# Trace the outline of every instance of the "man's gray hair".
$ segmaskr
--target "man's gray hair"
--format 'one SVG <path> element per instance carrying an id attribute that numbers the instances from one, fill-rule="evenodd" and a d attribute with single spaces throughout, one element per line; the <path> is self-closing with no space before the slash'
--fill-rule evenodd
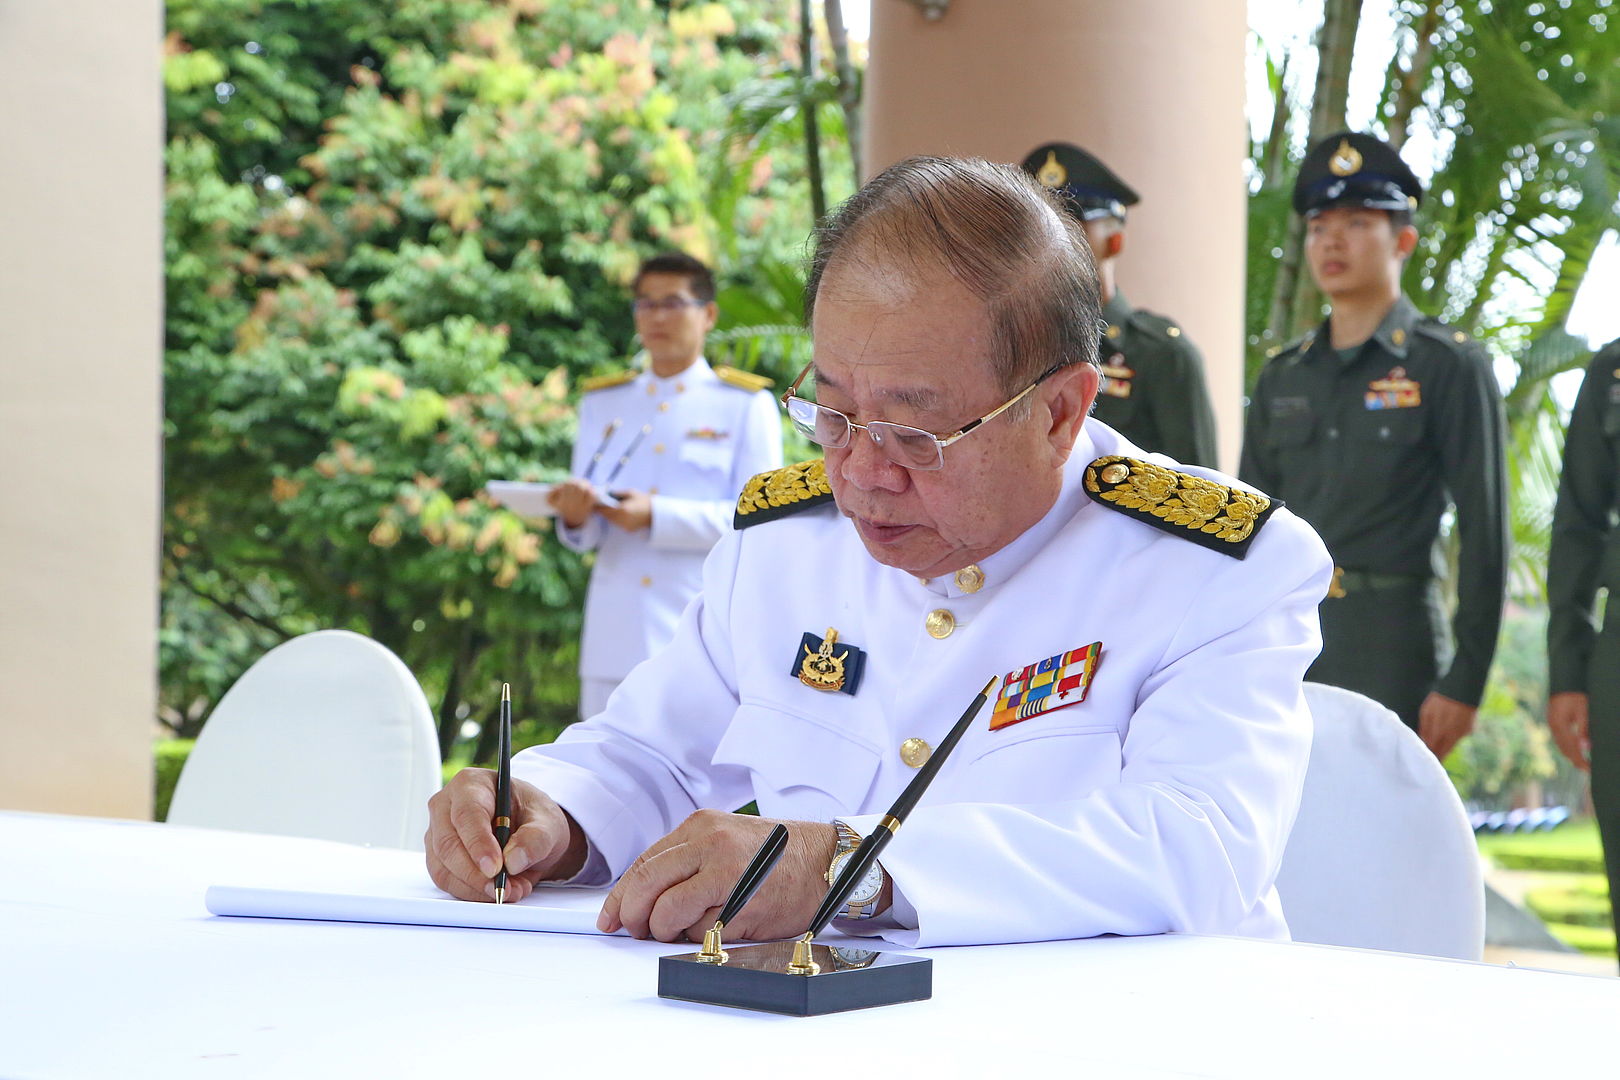
<path id="1" fill-rule="evenodd" d="M 876 267 L 895 259 L 924 274 L 940 267 L 986 304 L 992 325 L 991 361 L 1005 392 L 1016 393 L 1053 366 L 1097 362 L 1100 295 L 1095 264 L 1082 229 L 1046 190 L 1019 168 L 974 158 L 915 157 L 900 161 L 866 183 L 817 229 L 806 291 L 806 319 L 812 320 L 819 288 L 830 265 L 847 260 Z"/>

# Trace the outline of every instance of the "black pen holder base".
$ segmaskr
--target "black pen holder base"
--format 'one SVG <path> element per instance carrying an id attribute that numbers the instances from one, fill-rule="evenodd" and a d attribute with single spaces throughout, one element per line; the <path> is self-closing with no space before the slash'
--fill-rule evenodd
<path id="1" fill-rule="evenodd" d="M 905 954 L 812 944 L 812 960 L 820 970 L 814 975 L 789 974 L 795 941 L 727 948 L 726 963 L 703 962 L 697 952 L 660 957 L 658 989 L 659 997 L 797 1016 L 811 1016 L 930 999 L 932 991 L 932 960 Z"/>

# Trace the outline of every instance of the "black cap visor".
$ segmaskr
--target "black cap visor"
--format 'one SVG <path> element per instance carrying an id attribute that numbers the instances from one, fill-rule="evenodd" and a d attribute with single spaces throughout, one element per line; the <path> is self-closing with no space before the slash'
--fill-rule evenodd
<path id="1" fill-rule="evenodd" d="M 1365 175 L 1350 177 L 1332 177 L 1316 183 L 1303 193 L 1299 210 L 1308 219 L 1326 210 L 1341 207 L 1355 207 L 1393 211 L 1409 211 L 1415 208 L 1416 200 L 1409 197 L 1398 182 L 1391 178 Z"/>

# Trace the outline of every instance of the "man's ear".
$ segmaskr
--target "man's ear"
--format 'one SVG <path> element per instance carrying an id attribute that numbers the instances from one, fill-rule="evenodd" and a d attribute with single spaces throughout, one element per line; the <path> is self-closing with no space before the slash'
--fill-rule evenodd
<path id="1" fill-rule="evenodd" d="M 705 308 L 706 316 L 705 331 L 712 331 L 716 326 L 718 315 L 718 307 L 716 302 L 712 300 L 705 303 Z"/>
<path id="2" fill-rule="evenodd" d="M 1396 234 L 1397 253 L 1404 259 L 1410 256 L 1414 251 L 1420 235 L 1413 224 L 1408 223 L 1400 227 Z"/>
<path id="3" fill-rule="evenodd" d="M 1088 363 L 1077 363 L 1065 368 L 1049 377 L 1048 383 L 1051 388 L 1045 398 L 1050 420 L 1046 438 L 1060 464 L 1067 459 L 1090 412 L 1100 384 L 1100 373 L 1095 365 Z"/>
<path id="4" fill-rule="evenodd" d="M 1125 232 L 1121 229 L 1112 233 L 1107 239 L 1104 245 L 1107 258 L 1114 258 L 1121 254 L 1125 245 Z"/>

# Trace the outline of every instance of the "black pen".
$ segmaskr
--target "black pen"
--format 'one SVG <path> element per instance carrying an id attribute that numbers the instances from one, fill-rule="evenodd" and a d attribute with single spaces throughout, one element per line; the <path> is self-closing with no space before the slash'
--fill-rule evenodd
<path id="1" fill-rule="evenodd" d="M 788 831 L 785 825 L 777 823 L 771 831 L 738 880 L 712 928 L 706 932 L 702 950 L 697 956 L 701 962 L 724 963 L 728 956 L 721 948 L 721 934 L 725 926 L 736 917 L 769 875 L 785 850 L 788 839 Z"/>
<path id="2" fill-rule="evenodd" d="M 611 439 L 621 425 L 621 420 L 616 418 L 607 425 L 601 441 L 591 457 L 582 479 L 589 481 L 601 459 Z"/>
<path id="3" fill-rule="evenodd" d="M 509 839 L 511 830 L 511 783 L 510 768 L 511 746 L 511 713 L 509 684 L 503 683 L 499 712 L 498 765 L 496 788 L 496 815 L 493 822 L 494 835 L 501 850 L 501 866 L 494 878 L 495 904 L 504 904 L 507 876 L 504 860 L 504 849 Z"/>
<path id="4" fill-rule="evenodd" d="M 805 945 L 820 932 L 843 905 L 849 894 L 864 876 L 920 798 L 985 703 L 996 680 L 993 676 L 973 700 L 938 748 L 903 791 L 880 822 L 848 859 L 814 916 L 803 939 Z"/>
<path id="5" fill-rule="evenodd" d="M 646 424 L 640 430 L 620 457 L 612 470 L 604 482 L 604 489 L 615 479 L 652 428 L 652 424 Z"/>

